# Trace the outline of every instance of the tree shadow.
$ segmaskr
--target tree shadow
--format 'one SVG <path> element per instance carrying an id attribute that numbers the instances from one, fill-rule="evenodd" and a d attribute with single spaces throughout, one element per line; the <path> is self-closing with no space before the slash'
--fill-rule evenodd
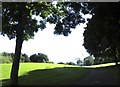
<path id="1" fill-rule="evenodd" d="M 92 68 L 88 67 L 88 69 L 86 66 L 87 71 L 87 75 L 88 74 L 90 75 L 85 78 L 89 79 L 89 81 L 93 79 L 95 80 L 96 79 L 99 81 L 103 82 L 101 83 L 96 83 L 101 85 L 103 84 L 107 85 L 105 84 L 110 85 L 108 84 L 116 86 L 120 86 L 120 64 L 118 65 L 116 67 L 116 65 L 99 67 Z M 87 78 L 88 77 L 90 78 Z"/>
<path id="2" fill-rule="evenodd" d="M 63 68 L 59 68 L 43 69 L 44 70 L 39 69 L 31 71 L 23 75 L 18 78 L 19 80 L 19 85 L 74 85 L 79 78 L 80 77 L 82 77 L 83 76 L 85 71 L 84 68 L 76 67 L 61 67 Z M 2 80 L 2 83 L 3 87 L 7 85 L 9 85 L 10 80 L 8 79 L 4 79 L 6 80 Z"/>
<path id="3" fill-rule="evenodd" d="M 116 66 L 107 66 L 107 67 L 91 68 L 74 67 L 63 67 L 47 69 L 39 69 L 31 71 L 21 76 L 19 76 L 19 85 L 27 86 L 31 86 L 50 85 L 54 86 L 55 85 L 80 85 L 80 83 L 79 83 L 89 72 L 86 71 L 89 70 L 94 70 L 94 73 L 97 69 L 98 72 L 104 70 L 109 72 L 110 69 L 114 74 L 114 70 L 116 70 L 116 68 Z M 1 87 L 7 87 L 5 86 L 9 85 L 10 80 L 8 79 L 4 79 L 6 80 L 2 80 L 2 84 L 3 86 Z M 120 72 L 120 66 L 120 64 L 118 68 L 119 68 L 118 70 L 117 68 L 118 72 L 119 72 Z M 120 76 L 120 74 L 118 73 L 118 76 Z M 86 81 L 85 84 L 87 83 Z M 105 76 L 104 78 L 106 78 Z M 118 79 L 120 79 L 119 77 Z M 84 85 L 83 83 L 82 85 Z"/>

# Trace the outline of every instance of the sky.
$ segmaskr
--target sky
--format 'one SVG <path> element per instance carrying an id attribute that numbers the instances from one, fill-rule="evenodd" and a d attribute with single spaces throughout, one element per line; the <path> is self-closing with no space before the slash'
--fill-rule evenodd
<path id="1" fill-rule="evenodd" d="M 71 62 L 69 61 L 76 63 L 78 58 L 80 58 L 82 61 L 85 57 L 89 56 L 89 53 L 86 52 L 86 50 L 83 45 L 84 38 L 83 36 L 84 28 L 82 28 L 86 26 L 86 24 L 81 24 L 76 27 L 76 29 L 72 29 L 71 35 L 70 33 L 69 36 L 66 37 L 62 35 L 54 35 L 54 27 L 55 25 L 47 23 L 46 27 L 47 28 L 42 31 L 40 29 L 35 35 L 34 39 L 29 39 L 31 40 L 25 41 L 23 42 L 22 51 L 22 53 L 26 53 L 29 56 L 35 53 L 42 53 L 47 55 L 50 61 L 53 61 L 55 63 L 62 62 L 66 63 L 67 62 Z M 4 38 L 1 34 L 0 37 L 0 41 L 3 43 L 0 43 L 0 53 L 3 52 L 14 53 L 15 51 L 15 39 L 9 40 L 7 36 L 4 36 Z"/>

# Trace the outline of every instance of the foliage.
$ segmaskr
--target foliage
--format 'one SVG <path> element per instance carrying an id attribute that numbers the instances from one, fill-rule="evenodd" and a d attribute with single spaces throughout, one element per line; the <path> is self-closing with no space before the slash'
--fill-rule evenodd
<path id="1" fill-rule="evenodd" d="M 31 62 L 48 62 L 49 60 L 46 54 L 38 53 L 39 54 L 34 54 L 30 56 L 30 58 Z"/>
<path id="2" fill-rule="evenodd" d="M 0 53 L 0 59 L 1 63 L 12 63 L 13 62 L 14 54 L 15 53 L 11 53 L 3 52 L 4 53 Z M 20 62 L 30 62 L 30 59 L 29 59 L 27 54 L 21 54 Z"/>
<path id="3" fill-rule="evenodd" d="M 94 60 L 92 56 L 87 56 L 89 57 L 84 58 L 84 64 L 88 66 L 91 65 L 92 65 L 94 64 Z"/>
<path id="4" fill-rule="evenodd" d="M 47 63 L 54 64 L 54 62 L 50 61 L 45 62 Z"/>
<path id="5" fill-rule="evenodd" d="M 2 5 L 2 23 L 3 21 L 2 29 L 3 29 L 1 34 L 3 35 L 7 34 L 7 36 L 11 39 L 16 37 L 17 33 L 18 32 L 20 27 L 23 28 L 20 30 L 23 30 L 23 36 L 24 40 L 28 40 L 29 38 L 33 38 L 34 36 L 34 32 L 37 32 L 39 28 L 43 29 L 47 27 L 45 26 L 46 22 L 47 22 L 51 23 L 56 24 L 55 31 L 54 33 L 57 34 L 62 34 L 66 36 L 70 33 L 71 33 L 70 28 L 75 28 L 78 24 L 83 23 L 85 23 L 85 20 L 80 13 L 86 14 L 90 13 L 89 9 L 87 8 L 87 4 L 86 3 L 72 2 L 74 3 L 66 2 L 57 2 L 57 4 L 56 5 L 52 3 L 48 2 L 29 2 L 31 3 L 25 2 L 20 3 L 16 2 L 8 2 L 10 3 L 3 2 Z M 41 19 L 38 23 L 36 19 L 32 19 L 32 15 L 35 15 L 40 16 Z M 23 26 L 20 26 L 21 25 Z"/>
<path id="6" fill-rule="evenodd" d="M 29 38 L 33 38 L 34 34 L 34 32 L 37 32 L 39 27 L 40 27 L 40 28 L 44 26 L 40 25 L 42 26 L 39 26 L 36 20 L 31 18 L 32 10 L 36 8 L 33 6 L 38 4 L 36 3 L 32 3 L 30 4 L 26 2 L 18 3 L 20 2 L 13 2 L 5 3 L 6 2 L 2 3 L 2 8 L 3 6 L 2 13 L 3 14 L 2 19 L 3 23 L 2 28 L 3 29 L 1 34 L 3 35 L 8 34 L 6 35 L 10 38 L 9 39 L 15 38 L 18 33 L 19 33 L 23 34 L 23 38 L 24 40 L 28 40 Z M 21 28 L 21 31 L 18 29 Z M 47 10 L 47 6 L 45 9 Z M 45 4 L 43 5 L 44 7 L 45 5 Z M 41 5 L 43 4 L 39 4 Z M 42 6 L 41 7 L 42 9 Z"/>
<path id="7" fill-rule="evenodd" d="M 78 64 L 76 65 L 81 65 L 82 61 L 82 60 L 79 59 L 81 58 L 78 58 L 76 63 Z"/>
<path id="8" fill-rule="evenodd" d="M 12 60 L 11 56 L 3 56 L 1 53 L 0 56 L 0 63 L 11 63 L 12 61 L 10 60 Z"/>
<path id="9" fill-rule="evenodd" d="M 84 38 L 84 46 L 90 54 L 95 56 L 95 58 L 100 58 L 98 57 L 107 58 L 114 58 L 114 60 L 117 64 L 118 58 L 120 55 L 120 28 L 119 30 L 120 22 L 120 9 L 117 8 L 120 8 L 120 4 L 118 3 L 91 3 L 89 4 L 95 8 L 92 10 L 93 14 L 92 20 L 91 18 L 88 23 L 86 29 L 85 27 Z"/>
<path id="10" fill-rule="evenodd" d="M 89 66 L 92 65 L 89 60 L 86 60 L 85 63 L 85 65 Z"/>
<path id="11" fill-rule="evenodd" d="M 56 63 L 59 64 L 64 64 L 66 63 L 60 62 Z"/>
<path id="12" fill-rule="evenodd" d="M 69 36 L 67 35 L 71 33 L 71 28 L 75 28 L 78 24 L 83 23 L 85 23 L 85 21 L 81 14 L 81 13 L 86 14 L 90 13 L 90 10 L 88 10 L 92 8 L 86 8 L 88 7 L 86 3 L 82 3 L 76 2 L 73 3 L 69 2 L 57 2 L 57 4 L 56 5 L 50 2 L 20 2 L 22 3 L 14 2 L 8 2 L 10 3 L 3 2 L 2 5 L 2 30 L 1 34 L 3 35 L 7 35 L 9 38 L 10 39 L 16 38 L 15 56 L 14 58 L 12 67 L 11 72 L 11 85 L 17 85 L 18 81 L 18 76 L 19 64 L 21 53 L 22 45 L 24 40 L 29 40 L 29 39 L 34 37 L 34 33 L 38 31 L 39 27 L 42 30 L 46 28 L 46 22 L 52 23 L 56 25 L 54 29 L 55 29 L 54 34 L 62 34 L 65 36 Z M 35 15 L 40 16 L 41 20 L 39 22 L 35 19 L 32 19 L 32 15 Z"/>
<path id="13" fill-rule="evenodd" d="M 24 62 L 30 62 L 30 60 L 27 54 L 23 53 L 25 54 L 21 54 L 21 61 Z"/>
<path id="14" fill-rule="evenodd" d="M 114 62 L 114 57 L 98 57 L 94 59 L 94 64 L 101 64 L 106 63 L 110 63 Z"/>
<path id="15" fill-rule="evenodd" d="M 65 64 L 70 65 L 74 65 L 76 64 L 72 62 L 68 62 Z"/>

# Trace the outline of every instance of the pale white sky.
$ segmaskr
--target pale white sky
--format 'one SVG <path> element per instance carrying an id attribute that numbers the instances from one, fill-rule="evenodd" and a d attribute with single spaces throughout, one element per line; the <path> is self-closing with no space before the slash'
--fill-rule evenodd
<path id="1" fill-rule="evenodd" d="M 30 39 L 29 41 L 24 41 L 23 44 L 22 49 L 22 53 L 25 53 L 30 56 L 31 55 L 35 53 L 42 53 L 47 54 L 48 58 L 55 63 L 60 62 L 64 62 L 64 63 L 72 61 L 72 62 L 76 63 L 76 58 L 80 58 L 82 60 L 86 57 L 90 55 L 86 52 L 86 51 L 84 47 L 82 46 L 83 44 L 83 34 L 84 30 L 83 27 L 87 26 L 84 24 L 79 25 L 75 28 L 77 29 L 72 29 L 72 33 L 68 36 L 66 37 L 62 35 L 54 35 L 53 33 L 54 29 L 54 25 L 48 24 L 47 23 L 47 28 L 42 31 L 40 30 L 36 33 L 34 39 Z M 0 53 L 6 51 L 4 52 L 8 52 L 10 53 L 15 51 L 15 39 L 9 40 L 7 36 L 3 37 L 4 36 L 0 35 L 0 42 L 1 40 L 0 47 Z"/>

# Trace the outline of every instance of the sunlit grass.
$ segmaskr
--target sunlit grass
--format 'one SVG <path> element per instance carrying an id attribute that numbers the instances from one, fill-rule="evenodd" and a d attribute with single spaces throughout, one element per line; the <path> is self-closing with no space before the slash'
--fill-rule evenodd
<path id="1" fill-rule="evenodd" d="M 27 73 L 27 72 L 39 69 L 43 70 L 44 69 L 49 69 L 56 68 L 69 67 L 76 67 L 78 66 L 67 65 L 61 64 L 57 64 L 43 63 L 20 63 L 19 76 L 20 76 Z"/>
<path id="2" fill-rule="evenodd" d="M 68 65 L 60 64 L 56 64 L 42 63 L 20 63 L 19 72 L 19 76 L 23 76 L 21 75 L 28 74 L 26 73 L 34 70 L 41 69 L 42 70 L 43 69 L 47 69 L 58 68 L 62 67 L 60 68 L 65 67 L 78 67 L 76 66 Z M 2 70 L 1 69 L 2 75 L 2 77 L 0 77 L 0 80 L 3 79 L 1 80 L 5 79 L 9 79 L 10 78 L 10 74 L 12 65 L 11 63 L 9 64 L 0 64 L 0 66 Z"/>
<path id="3" fill-rule="evenodd" d="M 114 66 L 116 64 L 114 63 L 107 63 L 105 64 L 101 64 L 88 66 L 83 66 L 81 67 L 90 68 L 97 68 L 110 66 Z M 120 64 L 120 62 L 117 63 Z"/>
<path id="4" fill-rule="evenodd" d="M 19 74 L 19 84 L 26 85 L 35 85 L 56 84 L 56 85 L 59 84 L 71 84 L 73 83 L 78 79 L 85 74 L 85 69 L 81 67 L 77 66 L 67 65 L 61 64 L 57 64 L 41 63 L 20 63 Z M 10 79 L 10 75 L 11 67 L 12 64 L 0 64 L 0 67 L 2 67 L 2 77 L 0 79 L 1 80 L 6 84 L 9 84 L 7 83 L 6 83 L 6 79 L 8 79 L 7 82 Z"/>
<path id="5" fill-rule="evenodd" d="M 10 63 L 8 64 L 0 64 L 1 69 L 1 73 L 2 77 L 1 75 L 0 80 L 3 79 L 8 79 L 10 77 L 10 73 L 12 64 Z"/>
<path id="6" fill-rule="evenodd" d="M 115 64 L 116 63 L 111 63 L 103 64 L 88 66 L 76 66 L 60 64 L 41 63 L 20 63 L 19 74 L 19 84 L 22 85 L 53 85 L 68 84 L 72 84 L 76 83 L 77 80 L 81 77 L 86 75 L 86 69 L 84 68 L 98 68 L 103 67 L 114 66 Z M 0 80 L 2 80 L 4 84 L 4 85 L 8 84 L 10 77 L 11 68 L 12 64 L 0 64 L 0 66 L 2 70 L 1 72 L 2 76 L 1 78 L 0 76 Z M 111 69 L 108 69 L 108 72 L 110 72 L 114 74 L 112 67 Z M 120 62 L 119 63 L 120 65 Z"/>

